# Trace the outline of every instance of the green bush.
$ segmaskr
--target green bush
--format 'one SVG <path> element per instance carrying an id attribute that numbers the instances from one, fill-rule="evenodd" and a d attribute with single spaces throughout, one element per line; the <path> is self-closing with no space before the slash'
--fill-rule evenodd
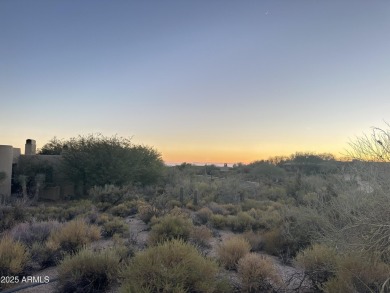
<path id="1" fill-rule="evenodd" d="M 104 292 L 107 287 L 117 279 L 120 266 L 120 259 L 114 250 L 110 250 L 108 249 L 96 252 L 89 249 L 83 249 L 74 255 L 67 255 L 58 267 L 59 279 L 59 292 Z"/>
<path id="2" fill-rule="evenodd" d="M 10 235 L 5 235 L 0 241 L 0 276 L 6 276 L 17 275 L 22 273 L 29 258 L 29 256 L 27 251 L 27 247 L 21 243 L 12 239 Z M 1 283 L 0 288 L 5 287 L 3 283 Z"/>
<path id="3" fill-rule="evenodd" d="M 74 219 L 80 216 L 87 216 L 92 213 L 96 212 L 96 208 L 94 204 L 89 200 L 73 200 L 75 201 L 70 201 L 65 204 L 62 204 L 54 206 L 49 206 L 41 205 L 37 207 L 29 208 L 30 213 L 32 217 L 38 221 L 48 221 L 52 220 L 65 221 L 69 221 Z"/>
<path id="4" fill-rule="evenodd" d="M 177 239 L 181 239 L 186 241 L 190 238 L 191 231 L 194 227 L 190 219 L 180 215 L 167 215 L 157 219 L 155 225 L 154 223 L 152 227 L 149 236 L 149 243 L 152 245 L 168 240 Z"/>
<path id="5" fill-rule="evenodd" d="M 224 267 L 229 270 L 236 269 L 239 260 L 248 253 L 249 253 L 251 248 L 249 242 L 245 239 L 243 237 L 239 237 L 235 236 L 228 239 L 222 242 L 217 249 L 217 253 L 219 260 Z"/>
<path id="6" fill-rule="evenodd" d="M 227 215 L 229 214 L 228 210 L 226 210 L 223 206 L 218 204 L 219 203 L 212 202 L 210 203 L 209 203 L 207 207 L 211 210 L 213 214 L 218 215 L 216 214 L 223 215 Z"/>
<path id="7" fill-rule="evenodd" d="M 325 232 L 330 225 L 327 217 L 320 213 L 322 211 L 308 207 L 301 206 L 297 207 L 290 207 L 283 212 L 283 224 L 280 230 L 281 242 L 287 244 L 291 257 L 295 256 L 297 252 L 309 246 L 314 241 L 321 238 L 325 233 Z"/>
<path id="8" fill-rule="evenodd" d="M 254 218 L 246 212 L 240 212 L 235 216 L 228 216 L 228 222 L 232 230 L 238 232 L 242 232 L 250 230 L 256 226 L 256 222 Z"/>
<path id="9" fill-rule="evenodd" d="M 271 187 L 264 191 L 262 195 L 267 199 L 274 201 L 280 201 L 286 198 L 287 195 L 286 190 L 285 188 L 281 187 Z"/>
<path id="10" fill-rule="evenodd" d="M 216 214 L 211 216 L 211 222 L 214 228 L 215 227 L 217 229 L 222 229 L 228 226 L 227 216 L 226 218 L 225 216 L 218 214 Z"/>
<path id="11" fill-rule="evenodd" d="M 207 207 L 203 207 L 195 213 L 197 221 L 202 225 L 206 224 L 211 218 L 213 214 L 213 212 Z"/>
<path id="12" fill-rule="evenodd" d="M 216 276 L 218 269 L 216 263 L 203 257 L 192 245 L 181 240 L 173 240 L 162 243 L 138 253 L 133 259 L 129 266 L 124 270 L 123 275 L 124 280 L 121 288 L 121 292 L 132 292 L 136 293 L 141 292 L 214 292 L 216 287 Z"/>
<path id="13" fill-rule="evenodd" d="M 242 292 L 274 292 L 273 287 L 281 285 L 281 279 L 271 259 L 267 256 L 261 255 L 254 253 L 249 253 L 244 256 L 239 260 L 237 268 L 238 275 L 240 278 L 242 286 Z"/>
<path id="14" fill-rule="evenodd" d="M 295 259 L 298 266 L 302 268 L 311 281 L 312 286 L 314 290 L 320 290 L 325 282 L 335 276 L 337 264 L 337 258 L 335 250 L 325 245 L 321 244 L 315 244 L 298 253 Z"/>
<path id="15" fill-rule="evenodd" d="M 0 205 L 0 233 L 6 230 L 11 228 L 18 223 L 24 222 L 24 221 L 28 220 L 28 218 L 24 208 L 20 205 L 16 205 L 12 207 L 1 207 Z"/>
<path id="16" fill-rule="evenodd" d="M 123 237 L 129 237 L 130 235 L 129 227 L 127 223 L 121 218 L 119 217 L 115 217 L 109 214 L 103 213 L 98 216 L 97 220 L 97 224 L 101 225 L 102 227 L 102 235 L 105 237 L 111 237 L 115 234 L 119 234 Z"/>
<path id="17" fill-rule="evenodd" d="M 324 291 L 328 293 L 342 292 L 343 293 L 355 293 L 353 292 L 366 293 L 379 292 L 381 293 L 390 292 L 390 284 L 388 284 L 390 276 L 390 265 L 379 260 L 355 251 L 353 254 L 348 254 L 340 257 L 337 266 L 336 276 L 324 284 Z"/>
<path id="18" fill-rule="evenodd" d="M 49 237 L 47 242 L 47 246 L 54 251 L 59 250 L 66 252 L 74 253 L 75 252 L 85 245 L 90 243 L 93 241 L 100 239 L 101 231 L 99 227 L 94 225 L 87 225 L 83 219 L 77 219 L 64 224 L 60 229 L 52 231 Z"/>
<path id="19" fill-rule="evenodd" d="M 240 211 L 241 213 L 241 206 L 236 204 L 234 204 L 228 203 L 230 204 L 225 204 L 221 205 L 222 208 L 226 210 L 228 214 L 233 215 L 237 215 Z"/>

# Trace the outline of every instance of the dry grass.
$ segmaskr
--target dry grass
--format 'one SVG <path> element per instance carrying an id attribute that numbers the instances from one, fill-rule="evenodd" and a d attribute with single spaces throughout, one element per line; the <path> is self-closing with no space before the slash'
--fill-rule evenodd
<path id="1" fill-rule="evenodd" d="M 337 273 L 335 277 L 327 282 L 324 286 L 327 293 L 339 292 L 348 293 L 358 292 L 364 293 L 381 292 L 390 292 L 390 288 L 389 284 L 385 285 L 385 282 L 390 278 L 390 265 L 387 264 L 381 261 L 356 252 L 356 253 L 343 256 L 339 259 Z"/>
<path id="2" fill-rule="evenodd" d="M 225 268 L 230 270 L 232 269 L 236 269 L 239 260 L 248 253 L 250 252 L 251 247 L 248 241 L 244 238 L 235 236 L 228 239 L 221 243 L 217 250 L 218 257 L 221 263 Z"/>
<path id="3" fill-rule="evenodd" d="M 179 239 L 186 241 L 189 239 L 192 228 L 193 230 L 193 225 L 190 219 L 180 215 L 169 215 L 169 214 L 161 218 L 156 219 L 156 223 L 152 227 L 149 237 L 149 243 L 152 245 L 166 241 L 166 240 Z"/>
<path id="4" fill-rule="evenodd" d="M 208 247 L 210 246 L 209 242 L 212 237 L 212 233 L 210 229 L 205 226 L 195 226 L 191 231 L 190 235 L 190 239 L 192 243 L 201 247 Z"/>
<path id="5" fill-rule="evenodd" d="M 66 256 L 59 266 L 58 270 L 59 274 L 59 292 L 103 292 L 110 284 L 116 280 L 119 271 L 120 259 L 114 250 L 104 250 L 96 252 L 89 249 L 82 249 L 77 254 Z"/>
<path id="6" fill-rule="evenodd" d="M 237 270 L 242 283 L 242 292 L 270 292 L 275 285 L 280 285 L 281 281 L 281 278 L 273 264 L 272 260 L 268 257 L 254 253 L 247 254 L 239 260 Z"/>
<path id="7" fill-rule="evenodd" d="M 101 231 L 99 227 L 94 225 L 88 225 L 84 220 L 80 219 L 76 219 L 69 222 L 63 225 L 60 229 L 56 230 L 51 233 L 47 242 L 48 247 L 53 250 L 61 250 L 67 252 L 74 253 L 85 245 L 97 240 L 100 239 Z"/>
<path id="8" fill-rule="evenodd" d="M 29 258 L 29 255 L 27 251 L 27 247 L 21 243 L 12 239 L 10 235 L 5 235 L 0 241 L 0 276 L 8 276 L 17 275 L 22 273 Z M 0 284 L 1 289 L 4 284 Z"/>
<path id="9" fill-rule="evenodd" d="M 335 250 L 325 245 L 319 244 L 315 244 L 300 252 L 295 258 L 297 265 L 301 267 L 309 278 L 311 282 L 314 289 L 319 290 L 323 285 L 327 281 L 334 276 L 336 272 L 337 264 L 338 259 Z"/>

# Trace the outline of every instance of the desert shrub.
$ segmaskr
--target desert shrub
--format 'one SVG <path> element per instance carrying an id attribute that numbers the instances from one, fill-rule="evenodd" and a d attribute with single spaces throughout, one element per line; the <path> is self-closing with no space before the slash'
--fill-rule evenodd
<path id="1" fill-rule="evenodd" d="M 262 236 L 264 243 L 264 250 L 269 254 L 273 255 L 278 256 L 283 247 L 283 241 L 280 229 L 276 229 L 265 232 Z"/>
<path id="2" fill-rule="evenodd" d="M 264 201 L 260 201 L 252 199 L 247 199 L 242 202 L 241 203 L 241 207 L 243 211 L 248 211 L 252 209 L 261 209 L 264 205 Z"/>
<path id="3" fill-rule="evenodd" d="M 171 199 L 170 201 L 169 199 L 168 206 L 170 208 L 180 207 L 184 205 L 178 200 L 172 199 Z"/>
<path id="4" fill-rule="evenodd" d="M 125 220 L 119 217 L 112 216 L 111 214 L 103 213 L 98 216 L 96 223 L 102 227 L 102 236 L 107 237 L 111 237 L 115 234 L 118 234 L 124 237 L 128 237 L 129 235 L 129 227 Z"/>
<path id="5" fill-rule="evenodd" d="M 303 206 L 297 207 L 290 207 L 283 210 L 282 215 L 283 223 L 278 231 L 279 231 L 278 239 L 279 245 L 277 245 L 281 253 L 288 257 L 293 257 L 301 250 L 309 246 L 312 242 L 322 238 L 326 231 L 330 229 L 330 225 L 327 217 L 319 210 Z"/>
<path id="6" fill-rule="evenodd" d="M 108 212 L 116 216 L 124 217 L 136 214 L 137 212 L 136 202 L 127 201 L 123 203 L 121 203 L 119 204 L 110 208 Z"/>
<path id="7" fill-rule="evenodd" d="M 283 219 L 281 213 L 280 215 L 280 211 L 276 210 L 271 207 L 271 208 L 266 210 L 261 213 L 261 218 L 259 221 L 259 226 L 260 226 L 265 229 L 271 229 L 279 227 L 282 223 Z"/>
<path id="8" fill-rule="evenodd" d="M 281 283 L 281 279 L 272 261 L 269 257 L 261 255 L 254 253 L 249 253 L 242 257 L 238 262 L 237 271 L 242 283 L 242 292 L 270 292 L 275 285 L 279 285 Z"/>
<path id="9" fill-rule="evenodd" d="M 62 211 L 61 216 L 62 216 L 61 220 L 68 221 L 72 220 L 79 216 L 83 216 L 87 214 L 92 210 L 96 208 L 90 200 L 76 200 L 68 203 L 66 208 L 63 208 Z"/>
<path id="10" fill-rule="evenodd" d="M 212 214 L 225 215 L 229 214 L 229 212 L 222 206 L 217 203 L 213 202 L 212 202 L 207 205 L 207 207 L 214 213 Z"/>
<path id="11" fill-rule="evenodd" d="M 231 293 L 235 292 L 233 286 L 233 285 L 228 276 L 218 276 L 216 282 L 216 287 L 214 292 L 217 293 Z"/>
<path id="12" fill-rule="evenodd" d="M 111 205 L 118 204 L 131 197 L 130 188 L 125 186 L 126 187 L 122 187 L 106 184 L 108 185 L 100 186 L 95 186 L 90 189 L 88 193 L 94 202 L 101 203 L 108 203 Z"/>
<path id="13" fill-rule="evenodd" d="M 240 212 L 235 216 L 228 216 L 228 222 L 232 230 L 237 232 L 241 232 L 250 230 L 255 226 L 256 222 L 254 218 L 246 212 Z"/>
<path id="14" fill-rule="evenodd" d="M 37 221 L 48 221 L 52 220 L 65 221 L 69 221 L 74 219 L 80 216 L 87 216 L 91 213 L 96 212 L 96 208 L 94 204 L 89 200 L 73 200 L 75 201 L 70 201 L 65 204 L 63 204 L 56 206 L 48 206 L 42 205 L 29 209 L 32 217 Z"/>
<path id="15" fill-rule="evenodd" d="M 104 292 L 109 285 L 116 280 L 120 266 L 120 259 L 114 250 L 108 249 L 96 252 L 89 249 L 83 249 L 74 255 L 67 255 L 58 267 L 59 279 L 59 292 Z"/>
<path id="16" fill-rule="evenodd" d="M 267 212 L 268 211 L 281 211 L 286 206 L 282 203 L 269 200 L 262 200 L 246 199 L 245 201 L 241 203 L 241 207 L 243 211 L 249 211 L 253 209 L 257 211 Z"/>
<path id="17" fill-rule="evenodd" d="M 190 217 L 190 213 L 186 210 L 179 207 L 175 207 L 173 208 L 166 214 L 174 216 L 179 216 L 188 218 Z"/>
<path id="18" fill-rule="evenodd" d="M 287 193 L 285 188 L 281 187 L 273 186 L 275 187 L 271 187 L 264 191 L 262 195 L 267 199 L 274 201 L 279 201 L 286 198 Z"/>
<path id="19" fill-rule="evenodd" d="M 31 260 L 31 266 L 34 267 L 39 270 L 40 269 L 45 268 L 56 265 L 58 262 L 63 256 L 59 250 L 54 250 L 47 246 L 48 245 L 43 244 L 40 242 L 34 242 L 31 246 L 30 250 Z"/>
<path id="20" fill-rule="evenodd" d="M 103 236 L 107 237 L 111 237 L 115 234 L 118 234 L 124 237 L 128 237 L 130 235 L 129 232 L 129 227 L 125 221 L 121 218 L 117 217 L 111 217 L 109 221 L 105 222 L 102 227 L 102 232 Z"/>
<path id="21" fill-rule="evenodd" d="M 170 215 L 165 216 L 157 219 L 155 224 L 152 226 L 149 237 L 149 243 L 153 245 L 168 240 L 177 239 L 181 239 L 185 241 L 189 239 L 192 228 L 193 230 L 193 225 L 191 221 L 187 218 L 182 216 Z"/>
<path id="22" fill-rule="evenodd" d="M 234 204 L 228 203 L 230 204 L 225 204 L 221 205 L 222 208 L 226 210 L 228 214 L 233 215 L 237 215 L 240 211 L 241 213 L 241 206 L 236 204 Z"/>
<path id="23" fill-rule="evenodd" d="M 211 216 L 211 220 L 212 226 L 218 229 L 222 229 L 228 226 L 228 222 L 226 217 L 222 215 L 218 214 L 216 214 Z"/>
<path id="24" fill-rule="evenodd" d="M 118 234 L 114 234 L 112 238 L 113 242 L 113 247 L 115 251 L 120 258 L 121 262 L 128 263 L 129 259 L 134 256 L 137 249 L 134 245 L 134 243 L 132 239 L 128 238 L 123 238 L 119 235 Z"/>
<path id="25" fill-rule="evenodd" d="M 19 242 L 12 239 L 10 235 L 5 235 L 0 241 L 0 276 L 4 276 L 17 275 L 22 273 L 29 258 L 28 252 L 27 251 L 27 247 L 23 244 Z M 0 284 L 1 289 L 4 284 Z"/>
<path id="26" fill-rule="evenodd" d="M 336 251 L 328 246 L 321 244 L 313 244 L 313 245 L 298 253 L 295 259 L 298 266 L 304 270 L 305 275 L 307 275 L 311 282 L 313 289 L 318 290 L 322 287 L 324 283 L 334 276 L 336 271 L 337 261 Z"/>
<path id="27" fill-rule="evenodd" d="M 42 222 L 21 223 L 16 225 L 10 231 L 10 235 L 13 239 L 21 242 L 30 247 L 37 242 L 42 244 L 47 240 L 50 234 L 53 230 L 57 229 L 62 225 L 57 221 L 46 221 Z"/>
<path id="28" fill-rule="evenodd" d="M 351 293 L 357 292 L 362 293 L 383 292 L 390 292 L 389 284 L 384 283 L 390 279 L 390 266 L 387 264 L 377 259 L 373 259 L 356 251 L 354 254 L 347 254 L 339 259 L 336 276 L 324 284 L 324 291 L 330 293 L 336 292 Z"/>
<path id="29" fill-rule="evenodd" d="M 137 204 L 138 212 L 138 217 L 143 221 L 146 223 L 149 223 L 152 218 L 152 217 L 160 215 L 158 209 L 149 204 L 143 201 L 139 201 Z"/>
<path id="30" fill-rule="evenodd" d="M 24 209 L 21 205 L 16 205 L 12 207 L 1 207 L 0 205 L 0 233 L 4 231 L 5 230 L 9 229 L 18 223 L 24 222 L 24 221 L 28 220 L 27 214 L 26 213 Z"/>
<path id="31" fill-rule="evenodd" d="M 196 226 L 192 228 L 190 234 L 190 239 L 192 243 L 201 247 L 208 247 L 210 246 L 209 242 L 212 237 L 212 233 L 210 229 L 205 226 Z"/>
<path id="32" fill-rule="evenodd" d="M 158 244 L 157 246 L 151 247 L 138 253 L 133 259 L 130 265 L 124 270 L 123 275 L 124 280 L 120 292 L 214 292 L 216 285 L 215 277 L 218 269 L 216 263 L 201 256 L 197 249 L 190 244 L 180 240 L 174 240 Z"/>
<path id="33" fill-rule="evenodd" d="M 251 247 L 251 251 L 258 251 L 262 250 L 264 246 L 263 239 L 260 233 L 259 232 L 247 231 L 242 234 L 243 237 L 250 243 Z"/>
<path id="34" fill-rule="evenodd" d="M 219 260 L 224 267 L 229 270 L 236 269 L 239 260 L 245 255 L 250 252 L 251 247 L 249 243 L 246 239 L 242 237 L 234 236 L 222 242 L 217 249 L 217 253 Z"/>
<path id="35" fill-rule="evenodd" d="M 65 252 L 69 252 L 73 253 L 75 252 L 85 245 L 100 238 L 101 232 L 100 227 L 93 225 L 88 225 L 84 220 L 80 219 L 76 219 L 64 224 L 60 229 L 52 231 L 48 239 L 47 243 L 48 247 L 54 250 L 61 250 Z"/>
<path id="36" fill-rule="evenodd" d="M 213 213 L 208 207 L 202 207 L 202 208 L 198 210 L 195 214 L 196 218 L 196 221 L 203 225 L 207 223 L 210 219 L 212 217 Z"/>
<path id="37" fill-rule="evenodd" d="M 61 221 L 66 219 L 63 219 L 64 208 L 58 206 L 54 206 L 46 207 L 43 205 L 30 209 L 32 217 L 38 221 L 46 221 L 57 220 Z"/>

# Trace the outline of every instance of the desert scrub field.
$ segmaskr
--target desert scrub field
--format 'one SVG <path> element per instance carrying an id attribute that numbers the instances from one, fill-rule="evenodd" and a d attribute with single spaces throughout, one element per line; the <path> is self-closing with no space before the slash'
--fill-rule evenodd
<path id="1" fill-rule="evenodd" d="M 265 162 L 246 166 L 238 165 L 222 175 L 216 168 L 212 178 L 195 165 L 167 167 L 164 179 L 158 184 L 150 186 L 106 186 L 94 187 L 81 198 L 61 201 L 56 203 L 47 201 L 25 202 L 18 199 L 0 207 L 0 269 L 3 274 L 24 275 L 38 273 L 49 267 L 58 273 L 60 279 L 51 285 L 59 292 L 75 292 L 82 286 L 81 292 L 271 292 L 275 293 L 342 292 L 389 293 L 389 246 L 387 229 L 389 204 L 386 183 L 359 171 L 360 180 L 373 180 L 371 185 L 379 188 L 369 194 L 359 188 L 358 181 L 344 181 L 344 174 L 337 168 L 328 173 L 317 173 L 307 170 L 276 170 L 271 166 L 257 166 Z M 346 165 L 343 172 L 356 172 Z M 271 170 L 274 175 L 266 174 L 264 170 Z"/>

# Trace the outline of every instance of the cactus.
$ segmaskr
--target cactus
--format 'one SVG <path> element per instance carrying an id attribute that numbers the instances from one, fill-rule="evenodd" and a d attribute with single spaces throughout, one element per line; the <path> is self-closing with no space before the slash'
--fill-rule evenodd
<path id="1" fill-rule="evenodd" d="M 194 205 L 198 205 L 198 192 L 196 189 L 194 192 L 193 199 L 193 203 Z"/>
<path id="2" fill-rule="evenodd" d="M 180 192 L 179 199 L 181 204 L 184 205 L 184 188 L 182 187 L 180 187 Z"/>

